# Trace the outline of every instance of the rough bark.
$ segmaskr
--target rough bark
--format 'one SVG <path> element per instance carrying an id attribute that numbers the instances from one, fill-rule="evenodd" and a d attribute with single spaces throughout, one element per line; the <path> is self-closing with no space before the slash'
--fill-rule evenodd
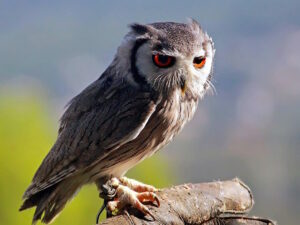
<path id="1" fill-rule="evenodd" d="M 246 214 L 250 211 L 253 206 L 254 202 L 251 191 L 243 182 L 238 179 L 232 179 L 234 180 L 212 182 L 208 183 L 192 184 L 186 184 L 160 190 L 157 194 L 161 204 L 159 208 L 153 205 L 147 205 L 154 216 L 155 220 L 148 216 L 145 217 L 135 210 L 133 209 L 128 209 L 128 213 L 124 213 L 107 219 L 99 224 L 102 225 L 122 224 L 127 225 L 166 225 L 170 224 L 175 225 L 224 225 L 235 225 L 244 224 L 259 225 L 276 224 L 270 220 L 256 217 L 247 217 Z"/>

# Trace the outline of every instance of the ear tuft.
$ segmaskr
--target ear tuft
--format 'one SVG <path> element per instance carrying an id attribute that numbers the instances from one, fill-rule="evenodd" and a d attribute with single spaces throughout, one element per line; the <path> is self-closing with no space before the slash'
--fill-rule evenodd
<path id="1" fill-rule="evenodd" d="M 164 35 L 162 34 L 164 33 L 154 27 L 150 24 L 145 25 L 136 23 L 134 23 L 130 25 L 130 27 L 135 34 L 143 36 L 145 35 L 151 37 L 156 37 L 160 35 Z"/>
<path id="2" fill-rule="evenodd" d="M 192 18 L 188 18 L 188 23 L 187 23 L 194 32 L 199 33 L 201 31 L 202 31 L 201 25 L 194 19 Z"/>
<path id="3" fill-rule="evenodd" d="M 133 31 L 138 34 L 141 35 L 143 35 L 149 32 L 149 29 L 147 25 L 140 24 L 136 23 L 134 23 L 130 25 L 130 27 L 132 30 Z"/>

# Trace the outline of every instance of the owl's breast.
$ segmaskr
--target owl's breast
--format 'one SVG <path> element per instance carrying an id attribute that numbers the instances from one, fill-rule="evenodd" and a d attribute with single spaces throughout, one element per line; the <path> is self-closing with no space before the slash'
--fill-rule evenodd
<path id="1" fill-rule="evenodd" d="M 182 97 L 181 92 L 175 92 L 173 96 L 163 99 L 158 106 L 156 110 L 150 118 L 148 122 L 143 130 L 139 135 L 132 143 L 137 147 L 136 151 L 140 153 L 142 157 L 148 157 L 167 144 L 173 139 L 175 135 L 179 133 L 187 122 L 192 118 L 196 110 L 198 101 L 197 99 L 187 99 Z"/>
<path id="2" fill-rule="evenodd" d="M 174 96 L 164 99 L 158 105 L 155 112 L 154 112 L 141 132 L 135 139 L 125 144 L 117 151 L 117 155 L 114 156 L 118 158 L 119 165 L 115 167 L 114 174 L 115 176 L 121 175 L 129 169 L 144 159 L 150 156 L 170 142 L 176 134 L 180 132 L 184 126 L 193 116 L 196 110 L 198 99 L 187 99 L 182 97 L 180 92 L 174 94 Z"/>
<path id="3" fill-rule="evenodd" d="M 184 126 L 188 121 L 192 119 L 197 108 L 198 98 L 188 98 L 179 90 L 170 97 L 162 101 L 155 113 L 151 119 L 154 121 L 149 121 L 149 126 L 152 127 L 151 123 L 155 124 L 159 123 L 157 131 L 158 136 L 162 137 L 159 139 L 163 142 L 167 142 L 171 141 L 174 136 L 181 131 Z"/>

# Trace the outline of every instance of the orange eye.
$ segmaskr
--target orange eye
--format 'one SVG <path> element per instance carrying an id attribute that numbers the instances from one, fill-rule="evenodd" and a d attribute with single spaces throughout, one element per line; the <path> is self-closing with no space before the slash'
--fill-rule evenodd
<path id="1" fill-rule="evenodd" d="M 165 68 L 169 67 L 173 65 L 175 61 L 175 58 L 171 56 L 166 55 L 156 54 L 155 56 L 154 54 L 152 58 L 155 65 L 161 68 Z"/>
<path id="2" fill-rule="evenodd" d="M 206 58 L 201 56 L 202 57 L 196 57 L 194 58 L 193 63 L 194 67 L 198 69 L 202 68 L 205 64 L 206 60 Z"/>

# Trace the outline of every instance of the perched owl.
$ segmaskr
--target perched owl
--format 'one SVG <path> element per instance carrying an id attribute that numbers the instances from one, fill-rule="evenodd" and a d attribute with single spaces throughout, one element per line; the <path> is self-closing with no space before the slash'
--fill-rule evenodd
<path id="1" fill-rule="evenodd" d="M 107 210 L 120 210 L 129 205 L 136 208 L 145 214 L 151 214 L 143 202 L 147 201 L 160 203 L 155 194 L 156 189 L 152 186 L 141 183 L 123 176 L 128 170 L 169 143 L 173 138 L 194 115 L 199 100 L 211 86 L 214 53 L 215 52 L 212 40 L 201 28 L 195 20 L 189 20 L 187 24 L 168 22 L 153 23 L 145 25 L 135 24 L 130 26 L 131 30 L 125 37 L 110 65 L 99 78 L 85 89 L 70 102 L 66 111 L 62 117 L 57 139 L 55 143 L 36 172 L 30 185 L 23 196 L 24 202 L 20 210 L 36 207 L 33 219 L 33 223 L 40 219 L 45 223 L 49 223 L 63 209 L 65 205 L 83 185 L 94 182 L 101 193 L 104 184 L 108 182 L 116 189 L 116 197 L 107 203 Z"/>

